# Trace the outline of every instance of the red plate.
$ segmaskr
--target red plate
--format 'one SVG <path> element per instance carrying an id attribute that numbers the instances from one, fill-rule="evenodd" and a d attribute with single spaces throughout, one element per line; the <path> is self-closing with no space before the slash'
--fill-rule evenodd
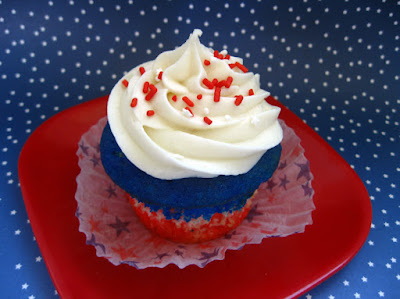
<path id="1" fill-rule="evenodd" d="M 77 205 L 74 197 L 76 189 L 75 179 L 79 172 L 76 153 L 79 139 L 98 119 L 106 114 L 107 96 L 72 107 L 54 116 L 38 128 L 27 141 L 20 155 L 19 172 L 21 187 L 26 207 L 34 233 L 54 284 L 62 298 L 102 298 L 149 297 L 198 298 L 225 297 L 229 298 L 284 297 L 299 296 L 326 279 L 343 267 L 354 257 L 366 239 L 370 228 L 372 213 L 368 194 L 359 177 L 349 166 L 330 146 L 299 118 L 274 99 L 271 103 L 282 107 L 281 117 L 300 137 L 314 177 L 312 184 L 315 191 L 314 202 L 317 208 L 313 213 L 314 224 L 306 227 L 306 232 L 283 238 L 268 238 L 258 245 L 247 245 L 240 251 L 227 251 L 224 261 L 214 261 L 202 269 L 191 265 L 183 270 L 172 264 L 163 269 L 153 268 L 138 270 L 127 265 L 114 266 L 105 259 L 96 256 L 94 247 L 87 245 L 84 234 L 78 231 L 78 219 L 74 216 Z"/>

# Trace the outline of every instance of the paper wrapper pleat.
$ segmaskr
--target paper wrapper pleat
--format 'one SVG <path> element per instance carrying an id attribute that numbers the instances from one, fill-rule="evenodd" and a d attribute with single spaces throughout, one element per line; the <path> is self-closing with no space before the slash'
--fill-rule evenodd
<path id="1" fill-rule="evenodd" d="M 77 153 L 81 171 L 77 178 L 77 187 L 76 198 L 78 205 L 76 215 L 79 220 L 79 231 L 86 235 L 87 244 L 95 247 L 97 256 L 107 258 L 113 265 L 128 264 L 139 269 L 150 267 L 164 267 L 171 263 L 183 268 L 192 264 L 202 267 L 215 260 L 224 260 L 226 250 L 238 250 L 247 244 L 259 244 L 265 238 L 276 236 L 284 237 L 296 233 L 304 232 L 306 225 L 312 224 L 312 212 L 315 208 L 312 200 L 314 192 L 311 185 L 313 177 L 298 136 L 283 121 L 279 121 L 283 129 L 282 154 L 278 168 L 270 180 L 260 185 L 247 218 L 237 228 L 221 238 L 198 244 L 178 244 L 159 237 L 147 230 L 139 220 L 127 200 L 126 194 L 107 176 L 101 163 L 99 148 L 100 138 L 107 121 L 105 116 L 87 132 L 82 135 Z"/>

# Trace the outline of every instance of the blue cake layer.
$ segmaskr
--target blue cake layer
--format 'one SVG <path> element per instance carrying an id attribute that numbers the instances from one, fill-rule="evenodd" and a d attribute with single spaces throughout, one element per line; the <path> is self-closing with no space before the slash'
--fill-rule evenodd
<path id="1" fill-rule="evenodd" d="M 267 151 L 253 168 L 245 174 L 234 176 L 220 176 L 212 178 L 186 178 L 171 180 L 163 180 L 150 176 L 138 168 L 127 159 L 116 142 L 107 123 L 102 135 L 100 147 L 102 163 L 106 172 L 112 180 L 130 195 L 155 211 L 161 208 L 168 219 L 173 218 L 179 219 L 181 214 L 190 219 L 202 216 L 206 218 L 216 212 L 232 211 L 241 209 L 261 183 L 267 181 L 272 175 L 278 165 L 281 153 L 281 146 L 279 145 Z"/>

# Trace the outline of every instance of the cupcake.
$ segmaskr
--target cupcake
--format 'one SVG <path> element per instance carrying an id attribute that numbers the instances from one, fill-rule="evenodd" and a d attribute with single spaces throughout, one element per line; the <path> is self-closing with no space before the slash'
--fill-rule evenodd
<path id="1" fill-rule="evenodd" d="M 181 47 L 162 53 L 154 60 L 139 65 L 127 73 L 114 87 L 110 94 L 107 106 L 107 124 L 103 132 L 100 145 L 101 158 L 105 171 L 113 181 L 125 191 L 134 210 L 146 227 L 161 236 L 176 242 L 191 243 L 201 242 L 220 237 L 239 225 L 246 216 L 256 189 L 270 178 L 277 167 L 281 152 L 282 129 L 278 121 L 280 109 L 267 103 L 268 92 L 260 89 L 260 76 L 247 70 L 242 59 L 228 55 L 225 51 L 218 52 L 206 47 L 200 43 L 201 30 L 196 29 Z"/>

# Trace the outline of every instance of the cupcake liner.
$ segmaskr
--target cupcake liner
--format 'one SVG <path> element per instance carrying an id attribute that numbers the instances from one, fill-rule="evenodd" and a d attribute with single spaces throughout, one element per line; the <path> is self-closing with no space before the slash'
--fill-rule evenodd
<path id="1" fill-rule="evenodd" d="M 169 264 L 176 264 L 180 269 L 193 264 L 202 267 L 215 260 L 224 260 L 226 250 L 238 250 L 247 244 L 259 244 L 265 238 L 276 236 L 284 237 L 296 233 L 304 232 L 306 225 L 312 224 L 312 212 L 315 208 L 312 198 L 314 194 L 311 184 L 313 177 L 309 167 L 309 162 L 304 155 L 304 150 L 301 146 L 299 136 L 280 119 L 280 123 L 283 129 L 282 152 L 279 166 L 269 181 L 261 184 L 257 191 L 248 215 L 238 227 L 221 238 L 197 244 L 182 244 L 171 242 L 156 235 L 145 228 L 138 218 L 130 205 L 125 192 L 116 185 L 106 174 L 101 163 L 99 148 L 101 135 L 107 121 L 105 116 L 80 138 L 77 154 L 81 171 L 77 178 L 77 189 L 75 197 L 78 204 L 76 215 L 79 220 L 79 231 L 86 235 L 86 243 L 95 247 L 97 256 L 107 258 L 113 265 L 127 264 L 139 269 L 150 267 L 157 267 L 162 268 Z"/>

